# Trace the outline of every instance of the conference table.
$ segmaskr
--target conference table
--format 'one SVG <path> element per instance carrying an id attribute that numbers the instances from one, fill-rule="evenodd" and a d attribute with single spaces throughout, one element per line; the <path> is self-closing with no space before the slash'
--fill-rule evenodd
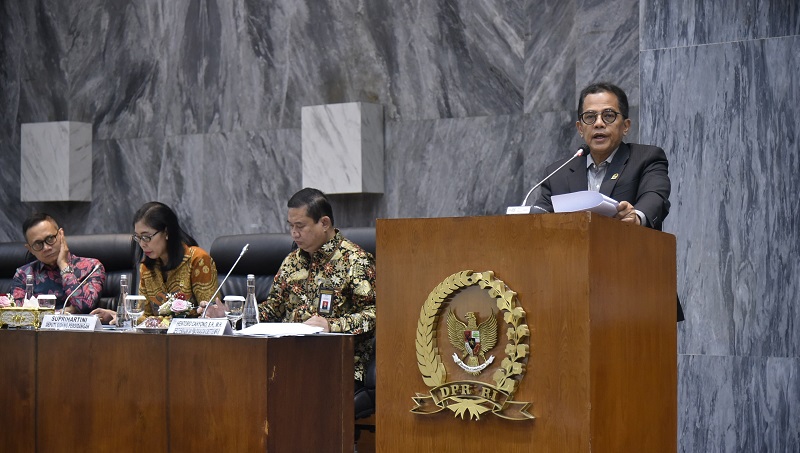
<path id="1" fill-rule="evenodd" d="M 353 372 L 353 336 L 343 335 L 316 335 L 273 338 L 232 336 L 171 335 L 105 331 L 85 332 L 15 330 L 0 329 L 0 405 L 3 415 L 0 425 L 0 452 L 144 451 L 149 452 L 255 451 L 284 452 L 331 451 L 352 452 L 354 443 Z"/>

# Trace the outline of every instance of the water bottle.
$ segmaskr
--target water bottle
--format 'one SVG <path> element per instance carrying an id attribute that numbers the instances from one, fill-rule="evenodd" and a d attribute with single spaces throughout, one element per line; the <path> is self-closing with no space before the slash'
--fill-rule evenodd
<path id="1" fill-rule="evenodd" d="M 32 274 L 28 273 L 26 276 L 26 280 L 25 297 L 23 302 L 26 302 L 34 298 L 34 279 Z"/>
<path id="2" fill-rule="evenodd" d="M 127 275 L 121 275 L 120 280 L 120 296 L 117 305 L 117 327 L 123 330 L 127 330 L 131 328 L 132 324 L 125 308 L 125 301 L 128 294 L 128 284 Z"/>
<path id="3" fill-rule="evenodd" d="M 257 302 L 255 292 L 255 276 L 252 274 L 247 274 L 247 293 L 245 303 L 243 310 L 243 329 L 259 323 L 259 320 Z"/>

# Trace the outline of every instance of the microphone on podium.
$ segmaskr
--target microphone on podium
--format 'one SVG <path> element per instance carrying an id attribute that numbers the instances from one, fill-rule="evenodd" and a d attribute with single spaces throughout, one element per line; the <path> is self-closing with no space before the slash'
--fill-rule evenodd
<path id="1" fill-rule="evenodd" d="M 93 268 L 66 298 L 62 308 L 62 314 L 68 314 L 65 310 L 67 308 L 67 304 L 72 295 L 76 293 L 79 288 L 88 281 L 92 274 L 93 274 L 100 268 L 101 264 L 96 264 Z"/>
<path id="2" fill-rule="evenodd" d="M 538 206 L 527 206 L 527 201 L 532 192 L 546 181 L 557 172 L 577 157 L 579 157 L 589 152 L 589 148 L 588 145 L 582 145 L 573 156 L 543 179 L 529 190 L 520 206 L 509 206 L 507 209 L 506 214 L 531 214 L 531 208 L 535 208 L 543 213 L 549 212 Z"/>
<path id="3" fill-rule="evenodd" d="M 243 246 L 239 256 L 231 267 L 227 274 L 213 295 L 209 299 L 208 304 L 203 311 L 201 318 L 206 318 L 206 316 L 208 309 L 211 305 L 217 303 L 213 300 L 217 295 L 228 278 L 244 254 L 248 251 L 249 247 L 249 242 Z"/>

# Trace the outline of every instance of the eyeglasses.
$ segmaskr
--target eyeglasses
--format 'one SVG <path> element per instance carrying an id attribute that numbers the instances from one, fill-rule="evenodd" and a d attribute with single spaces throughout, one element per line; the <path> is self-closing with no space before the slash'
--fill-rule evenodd
<path id="1" fill-rule="evenodd" d="M 163 231 L 158 231 L 154 233 L 149 235 L 141 235 L 133 234 L 132 237 L 133 240 L 138 243 L 149 243 L 155 235 L 156 235 L 162 232 Z"/>
<path id="2" fill-rule="evenodd" d="M 58 237 L 56 233 L 56 235 L 51 235 L 47 236 L 44 240 L 40 240 L 34 241 L 31 245 L 30 243 L 30 248 L 34 251 L 39 251 L 43 250 L 45 244 L 52 246 L 56 241 Z"/>
<path id="3" fill-rule="evenodd" d="M 616 117 L 622 114 L 611 109 L 606 109 L 599 113 L 594 111 L 587 111 L 579 115 L 580 120 L 587 125 L 593 125 L 597 121 L 598 115 L 602 118 L 603 122 L 607 125 L 614 123 L 616 119 Z"/>

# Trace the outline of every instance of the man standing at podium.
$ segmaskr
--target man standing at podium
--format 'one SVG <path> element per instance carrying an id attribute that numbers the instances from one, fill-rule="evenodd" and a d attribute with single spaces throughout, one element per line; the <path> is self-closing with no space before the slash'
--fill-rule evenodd
<path id="1" fill-rule="evenodd" d="M 535 204 L 536 209 L 553 212 L 551 196 L 586 190 L 597 191 L 620 202 L 615 218 L 631 223 L 661 230 L 663 222 L 669 211 L 670 180 L 668 174 L 668 163 L 664 150 L 659 147 L 622 142 L 631 126 L 627 96 L 621 88 L 609 83 L 595 83 L 582 90 L 578 104 L 576 129 L 588 147 L 590 153 L 584 158 L 578 158 L 546 180 L 542 185 L 539 197 Z M 565 162 L 566 158 L 547 167 L 545 175 L 549 174 Z"/>
<path id="2" fill-rule="evenodd" d="M 574 159 L 570 164 L 554 174 L 541 185 L 541 192 L 534 206 L 537 210 L 553 212 L 551 196 L 585 190 L 597 191 L 620 202 L 615 219 L 660 230 L 669 211 L 670 180 L 668 174 L 668 164 L 665 152 L 660 147 L 622 142 L 631 127 L 627 95 L 620 87 L 609 83 L 595 83 L 584 88 L 580 94 L 577 113 L 576 129 L 588 147 L 590 153 L 584 158 Z M 544 175 L 549 175 L 565 162 L 567 157 L 548 166 Z M 679 299 L 677 305 L 677 322 L 685 319 Z"/>

